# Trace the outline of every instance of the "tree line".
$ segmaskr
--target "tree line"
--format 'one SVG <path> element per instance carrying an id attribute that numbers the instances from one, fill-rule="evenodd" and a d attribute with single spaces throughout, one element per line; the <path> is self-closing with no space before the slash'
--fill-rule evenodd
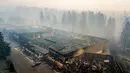
<path id="1" fill-rule="evenodd" d="M 105 33 L 101 31 L 103 31 L 112 32 L 108 29 L 110 28 L 114 26 L 115 26 L 116 22 L 116 21 L 114 17 L 107 16 L 106 14 L 100 12 L 86 11 L 78 12 L 73 10 L 69 11 L 71 10 L 65 11 L 61 11 L 61 12 L 57 10 L 56 12 L 51 11 L 53 12 L 46 11 L 46 14 L 45 11 L 41 11 L 40 14 L 40 20 L 41 24 L 47 23 L 51 24 L 52 27 L 54 27 L 58 24 L 59 24 L 64 28 L 70 28 L 72 32 L 75 32 L 80 31 L 80 33 L 88 33 L 94 30 L 102 33 L 103 34 Z M 113 32 L 115 28 L 112 28 Z"/>
<path id="2" fill-rule="evenodd" d="M 0 58 L 3 58 L 10 55 L 11 49 L 9 45 L 9 43 L 5 42 L 4 39 L 2 32 L 0 32 Z"/>

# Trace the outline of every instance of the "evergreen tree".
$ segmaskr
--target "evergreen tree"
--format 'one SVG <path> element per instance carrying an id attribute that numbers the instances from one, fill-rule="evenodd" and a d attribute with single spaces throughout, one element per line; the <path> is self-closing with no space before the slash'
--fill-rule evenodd
<path id="1" fill-rule="evenodd" d="M 125 51 L 127 49 L 125 48 L 130 48 L 130 47 L 127 46 L 129 46 L 128 42 L 130 42 L 129 35 L 130 37 L 130 23 L 127 17 L 126 17 L 124 22 L 124 26 L 123 30 L 121 34 L 121 43 Z"/>
<path id="2" fill-rule="evenodd" d="M 106 28 L 106 33 L 107 31 L 106 36 L 106 38 L 109 39 L 113 39 L 114 38 L 115 30 L 115 18 L 110 17 L 108 20 Z M 112 35 L 109 35 L 110 34 Z"/>
<path id="3" fill-rule="evenodd" d="M 90 11 L 88 11 L 88 24 L 90 25 L 94 25 L 95 23 L 95 16 L 94 12 Z"/>
<path id="4" fill-rule="evenodd" d="M 62 18 L 62 24 L 66 24 L 67 20 L 66 22 L 66 12 L 64 12 Z"/>
<path id="5" fill-rule="evenodd" d="M 96 14 L 96 22 L 97 26 L 102 27 L 104 27 L 106 22 L 105 15 L 103 13 L 99 12 Z"/>
<path id="6" fill-rule="evenodd" d="M 9 56 L 11 51 L 8 43 L 5 42 L 3 36 L 1 32 L 0 33 L 0 57 L 2 57 Z"/>
<path id="7" fill-rule="evenodd" d="M 67 23 L 70 24 L 72 23 L 72 15 L 71 11 L 68 11 L 67 14 Z"/>
<path id="8" fill-rule="evenodd" d="M 0 24 L 4 24 L 5 23 L 3 19 L 0 17 Z"/>
<path id="9" fill-rule="evenodd" d="M 40 21 L 42 25 L 43 23 L 43 18 L 44 20 L 43 13 L 41 10 L 40 15 Z"/>
<path id="10" fill-rule="evenodd" d="M 69 10 L 68 12 L 64 12 L 62 18 L 63 27 L 66 26 L 64 27 L 69 26 L 70 26 L 70 25 L 72 22 L 71 12 Z"/>
<path id="11" fill-rule="evenodd" d="M 81 32 L 84 32 L 86 28 L 86 23 L 87 17 L 86 19 L 87 15 L 85 12 L 82 12 L 80 18 L 80 20 Z"/>
<path id="12" fill-rule="evenodd" d="M 77 17 L 77 13 L 74 11 L 72 11 L 72 32 L 74 32 L 75 27 L 76 29 Z"/>
<path id="13" fill-rule="evenodd" d="M 55 15 L 53 17 L 53 24 L 57 24 L 57 19 Z"/>

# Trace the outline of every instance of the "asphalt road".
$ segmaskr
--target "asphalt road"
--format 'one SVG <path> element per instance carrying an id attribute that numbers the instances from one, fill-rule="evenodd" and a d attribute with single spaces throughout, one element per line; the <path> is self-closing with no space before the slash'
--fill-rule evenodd
<path id="1" fill-rule="evenodd" d="M 6 38 L 4 39 L 8 42 L 10 42 L 10 45 L 12 49 L 11 50 L 11 55 L 9 57 L 10 61 L 11 59 L 17 72 L 18 73 L 54 73 L 54 71 L 50 69 L 48 65 L 44 64 L 42 64 L 36 67 L 31 67 L 32 63 L 30 59 L 29 61 L 29 59 L 26 55 L 22 54 L 22 52 L 16 49 L 18 48 L 16 47 L 20 46 L 18 44 L 11 41 Z"/>
<path id="2" fill-rule="evenodd" d="M 15 68 L 18 73 L 54 73 L 47 65 L 43 64 L 40 65 L 36 67 L 31 67 L 32 63 L 28 60 L 26 56 L 21 53 L 17 50 L 16 49 L 12 49 L 12 53 L 10 57 L 10 58 L 13 62 Z"/>

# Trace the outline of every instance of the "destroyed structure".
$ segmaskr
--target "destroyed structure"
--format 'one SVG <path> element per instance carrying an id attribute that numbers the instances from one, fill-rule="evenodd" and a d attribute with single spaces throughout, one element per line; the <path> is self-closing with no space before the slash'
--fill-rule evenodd
<path id="1" fill-rule="evenodd" d="M 44 49 L 48 50 L 49 51 L 45 53 L 44 50 L 39 49 L 39 52 L 41 52 L 43 56 L 41 57 L 41 61 L 46 62 L 46 64 L 56 71 L 62 73 L 122 73 L 123 71 L 122 69 L 117 62 L 113 57 L 109 55 L 108 46 L 108 41 L 105 39 L 100 38 L 86 35 L 79 34 L 68 32 L 63 31 L 55 29 L 50 29 L 50 27 L 48 31 L 47 28 L 44 32 L 46 33 L 37 33 L 32 34 L 32 40 L 36 40 L 35 41 L 30 43 L 35 44 L 41 47 Z M 23 34 L 25 37 L 29 37 L 27 35 Z M 38 34 L 39 35 L 34 37 L 34 35 L 36 35 Z M 41 42 L 37 42 L 38 39 Z M 46 31 L 48 32 L 45 32 Z"/>

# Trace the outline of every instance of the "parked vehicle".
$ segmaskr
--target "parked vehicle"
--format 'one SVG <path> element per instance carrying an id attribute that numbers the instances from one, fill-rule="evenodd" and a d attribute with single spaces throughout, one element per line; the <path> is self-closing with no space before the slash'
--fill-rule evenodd
<path id="1" fill-rule="evenodd" d="M 35 67 L 40 65 L 42 63 L 40 62 L 34 62 L 36 63 L 32 64 L 32 67 Z"/>

